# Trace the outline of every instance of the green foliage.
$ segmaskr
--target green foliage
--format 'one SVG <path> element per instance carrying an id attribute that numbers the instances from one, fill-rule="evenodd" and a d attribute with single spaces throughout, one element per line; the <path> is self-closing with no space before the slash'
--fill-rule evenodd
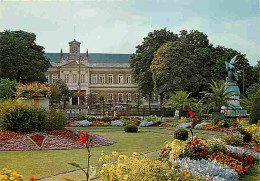
<path id="1" fill-rule="evenodd" d="M 190 98 L 190 93 L 188 93 L 184 91 L 176 91 L 176 92 L 171 94 L 169 99 L 166 99 L 163 104 L 164 105 L 168 107 L 168 106 L 174 109 L 179 110 L 180 110 L 180 116 L 183 115 L 183 111 L 192 110 L 194 106 L 195 100 L 194 98 Z"/>
<path id="2" fill-rule="evenodd" d="M 91 122 L 95 120 L 96 118 L 96 117 L 92 115 L 88 115 L 87 118 L 87 120 Z"/>
<path id="3" fill-rule="evenodd" d="M 151 115 L 150 116 L 146 116 L 145 119 L 145 121 L 151 122 L 150 121 L 154 122 L 158 120 L 158 118 L 155 114 L 155 116 Z"/>
<path id="4" fill-rule="evenodd" d="M 85 120 L 87 118 L 86 113 L 81 111 L 80 113 L 79 111 L 78 119 L 81 120 Z"/>
<path id="5" fill-rule="evenodd" d="M 254 101 L 252 105 L 252 108 L 250 112 L 250 124 L 257 124 L 260 119 L 260 90 L 255 94 L 254 99 Z"/>
<path id="6" fill-rule="evenodd" d="M 51 90 L 52 94 L 51 93 L 50 100 L 52 106 L 54 103 L 58 106 L 62 105 L 63 107 L 64 108 L 65 108 L 67 103 L 69 99 L 73 94 L 73 92 L 68 88 L 66 83 L 63 80 L 59 79 L 56 82 L 50 86 Z"/>
<path id="7" fill-rule="evenodd" d="M 16 91 L 15 86 L 17 83 L 16 81 L 12 81 L 8 79 L 0 79 L 0 100 L 14 99 L 15 97 L 15 93 Z"/>
<path id="8" fill-rule="evenodd" d="M 188 131 L 184 129 L 179 129 L 175 131 L 174 134 L 174 138 L 184 141 L 186 141 L 188 138 Z"/>
<path id="9" fill-rule="evenodd" d="M 130 124 L 130 125 L 125 126 L 124 131 L 127 132 L 138 132 L 138 127 L 135 125 Z"/>
<path id="10" fill-rule="evenodd" d="M 63 129 L 67 121 L 67 119 L 66 112 L 65 112 L 61 110 L 54 109 L 50 109 L 48 113 L 48 119 L 44 122 L 43 129 L 46 130 L 58 130 Z"/>
<path id="11" fill-rule="evenodd" d="M 178 35 L 166 30 L 166 28 L 164 29 L 158 30 L 148 33 L 147 37 L 145 37 L 141 45 L 136 46 L 136 53 L 131 56 L 130 61 L 130 65 L 133 70 L 133 74 L 135 78 L 135 81 L 138 85 L 140 91 L 143 96 L 146 96 L 150 94 L 154 89 L 154 85 L 152 75 L 152 73 L 150 69 L 151 63 L 153 60 L 154 56 L 154 52 L 156 52 L 159 47 L 168 42 L 173 42 L 177 40 L 178 39 Z"/>
<path id="12" fill-rule="evenodd" d="M 33 131 L 42 130 L 45 122 L 46 122 L 47 118 L 47 113 L 46 111 L 42 109 L 39 109 L 28 107 L 19 106 L 14 109 L 14 110 L 9 112 L 5 114 L 3 118 L 3 122 L 1 126 L 4 130 L 15 131 Z"/>
<path id="13" fill-rule="evenodd" d="M 247 90 L 247 94 L 250 99 L 253 99 L 256 94 L 260 89 L 260 83 L 255 83 L 251 85 Z"/>
<path id="14" fill-rule="evenodd" d="M 226 153 L 227 151 L 226 147 L 226 143 L 223 139 L 214 137 L 213 137 L 209 139 L 208 140 L 208 154 L 210 155 L 215 152 L 218 151 L 220 151 Z"/>
<path id="15" fill-rule="evenodd" d="M 21 81 L 23 83 L 29 83 L 37 81 L 41 82 L 45 82 L 45 73 L 50 66 L 49 59 L 44 56 L 44 47 L 40 46 L 35 43 L 36 37 L 35 33 L 30 33 L 22 31 L 5 31 L 0 33 L 0 77 L 4 77 L 13 80 Z"/>
<path id="16" fill-rule="evenodd" d="M 222 106 L 229 107 L 231 107 L 230 103 L 229 105 L 229 100 L 231 100 L 233 95 L 233 92 L 231 91 L 227 91 L 228 87 L 225 86 L 225 82 L 224 81 L 220 81 L 216 82 L 214 81 L 208 85 L 210 85 L 210 91 L 203 91 L 202 94 L 204 94 L 204 98 L 203 99 L 204 103 L 206 103 L 206 108 L 207 106 L 208 111 L 211 110 L 218 112 L 220 111 Z"/>

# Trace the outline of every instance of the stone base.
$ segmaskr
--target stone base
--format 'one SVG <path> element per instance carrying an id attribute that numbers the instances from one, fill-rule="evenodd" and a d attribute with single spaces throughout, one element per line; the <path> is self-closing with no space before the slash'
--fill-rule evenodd
<path id="1" fill-rule="evenodd" d="M 246 116 L 247 114 L 247 110 L 242 109 L 242 107 L 236 107 L 236 109 L 227 108 L 223 106 L 222 108 L 221 106 L 221 112 L 228 116 Z"/>
<path id="2" fill-rule="evenodd" d="M 43 108 L 47 110 L 49 110 L 49 99 L 45 97 L 35 97 L 31 98 L 18 98 L 18 100 L 17 101 L 23 104 L 25 104 L 31 107 Z"/>

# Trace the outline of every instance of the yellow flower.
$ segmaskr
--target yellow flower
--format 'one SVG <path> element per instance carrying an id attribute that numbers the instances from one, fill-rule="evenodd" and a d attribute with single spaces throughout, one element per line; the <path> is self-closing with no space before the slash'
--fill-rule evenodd
<path id="1" fill-rule="evenodd" d="M 102 162 L 103 160 L 103 158 L 101 157 L 99 157 L 99 162 Z"/>
<path id="2" fill-rule="evenodd" d="M 109 156 L 107 155 L 106 154 L 104 158 L 106 159 L 104 160 L 109 160 Z"/>
<path id="3" fill-rule="evenodd" d="M 0 179 L 7 180 L 8 180 L 8 176 L 6 175 L 0 175 Z"/>
<path id="4" fill-rule="evenodd" d="M 121 170 L 122 169 L 118 168 L 116 170 L 116 174 L 119 178 L 121 175 Z"/>
<path id="5" fill-rule="evenodd" d="M 127 180 L 128 179 L 128 175 L 125 175 L 123 178 L 123 180 Z"/>
<path id="6" fill-rule="evenodd" d="M 133 152 L 132 155 L 133 157 L 138 155 L 137 152 Z"/>
<path id="7" fill-rule="evenodd" d="M 114 173 L 115 171 L 113 164 L 109 169 L 110 170 L 108 170 L 110 174 Z"/>
<path id="8" fill-rule="evenodd" d="M 101 170 L 100 172 L 101 176 L 104 172 L 104 170 Z"/>
<path id="9" fill-rule="evenodd" d="M 15 177 L 11 177 L 9 178 L 11 181 L 15 180 Z"/>
<path id="10" fill-rule="evenodd" d="M 107 165 L 108 164 L 103 164 L 102 167 L 102 169 L 106 169 Z"/>
<path id="11" fill-rule="evenodd" d="M 119 155 L 118 160 L 119 161 L 123 159 L 126 161 L 128 160 L 128 157 L 125 155 Z"/>
<path id="12" fill-rule="evenodd" d="M 115 158 L 118 154 L 116 151 L 113 151 L 112 154 Z"/>

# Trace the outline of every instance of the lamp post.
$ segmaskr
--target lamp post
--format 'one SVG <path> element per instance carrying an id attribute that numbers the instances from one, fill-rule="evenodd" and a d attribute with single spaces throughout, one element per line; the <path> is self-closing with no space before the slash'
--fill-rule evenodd
<path id="1" fill-rule="evenodd" d="M 244 69 L 240 71 L 238 71 L 238 73 L 242 73 L 242 86 L 243 92 L 243 96 L 245 96 L 245 86 L 244 81 L 245 83 L 244 78 Z"/>

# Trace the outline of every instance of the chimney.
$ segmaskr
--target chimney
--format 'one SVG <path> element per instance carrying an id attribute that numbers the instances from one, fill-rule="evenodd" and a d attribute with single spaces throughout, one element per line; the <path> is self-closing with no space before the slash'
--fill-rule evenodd
<path id="1" fill-rule="evenodd" d="M 60 57 L 60 62 L 62 62 L 63 57 L 62 50 L 61 48 Z"/>

